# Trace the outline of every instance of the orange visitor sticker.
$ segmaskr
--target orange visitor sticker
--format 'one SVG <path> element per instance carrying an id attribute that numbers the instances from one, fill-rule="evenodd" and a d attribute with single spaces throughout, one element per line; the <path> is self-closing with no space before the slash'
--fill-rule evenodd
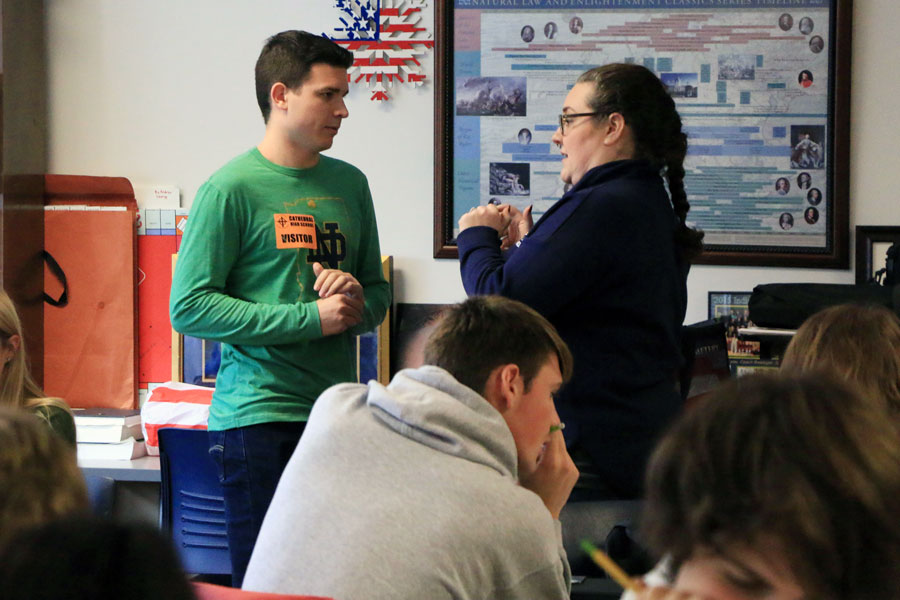
<path id="1" fill-rule="evenodd" d="M 274 214 L 276 241 L 276 248 L 281 249 L 295 249 L 299 248 L 316 249 L 317 245 L 315 222 L 313 216 L 298 214 Z"/>

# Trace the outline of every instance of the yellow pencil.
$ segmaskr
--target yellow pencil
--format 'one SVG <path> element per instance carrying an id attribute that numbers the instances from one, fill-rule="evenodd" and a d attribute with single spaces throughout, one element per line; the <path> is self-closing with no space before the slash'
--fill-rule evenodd
<path id="1" fill-rule="evenodd" d="M 592 544 L 590 541 L 582 540 L 580 544 L 583 550 L 590 556 L 593 561 L 608 573 L 610 577 L 614 580 L 624 589 L 632 591 L 638 591 L 638 587 L 633 579 L 623 570 L 605 553 Z"/>

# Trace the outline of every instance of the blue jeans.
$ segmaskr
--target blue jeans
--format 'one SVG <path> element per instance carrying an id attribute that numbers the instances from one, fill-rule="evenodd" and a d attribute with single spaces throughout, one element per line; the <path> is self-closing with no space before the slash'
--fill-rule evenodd
<path id="1" fill-rule="evenodd" d="M 305 422 L 275 422 L 226 430 L 209 432 L 210 454 L 216 464 L 223 491 L 228 542 L 232 566 L 232 586 L 240 588 L 264 517 L 274 494 L 279 479 L 298 442 L 305 427 Z"/>

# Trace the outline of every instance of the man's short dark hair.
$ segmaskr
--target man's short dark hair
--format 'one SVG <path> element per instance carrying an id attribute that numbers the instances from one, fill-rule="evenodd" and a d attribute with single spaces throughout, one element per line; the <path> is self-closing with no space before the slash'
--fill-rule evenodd
<path id="1" fill-rule="evenodd" d="M 261 52 L 255 67 L 255 76 L 257 100 L 265 122 L 268 122 L 271 111 L 268 94 L 275 83 L 280 82 L 290 89 L 295 89 L 306 80 L 313 65 L 321 63 L 340 68 L 349 69 L 353 62 L 353 54 L 329 39 L 299 30 L 288 30 L 277 34 L 268 39 Z"/>
<path id="2" fill-rule="evenodd" d="M 565 382 L 572 376 L 573 359 L 570 351 L 553 326 L 541 315 L 521 302 L 498 296 L 476 296 L 445 310 L 425 347 L 424 358 L 425 363 L 443 368 L 460 382 L 479 393 L 483 393 L 489 376 L 495 368 L 509 364 L 518 365 L 527 391 L 532 380 L 553 355 L 558 359 L 560 371 Z"/>

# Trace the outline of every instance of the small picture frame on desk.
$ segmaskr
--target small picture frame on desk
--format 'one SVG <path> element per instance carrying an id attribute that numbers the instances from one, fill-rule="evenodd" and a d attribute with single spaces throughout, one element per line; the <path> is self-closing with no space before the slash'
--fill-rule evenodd
<path id="1" fill-rule="evenodd" d="M 730 361 L 734 359 L 760 359 L 760 342 L 739 339 L 738 328 L 749 327 L 753 325 L 749 318 L 748 304 L 752 292 L 744 291 L 710 291 L 708 295 L 708 318 L 725 321 L 726 329 L 726 340 L 728 347 L 728 354 Z"/>

